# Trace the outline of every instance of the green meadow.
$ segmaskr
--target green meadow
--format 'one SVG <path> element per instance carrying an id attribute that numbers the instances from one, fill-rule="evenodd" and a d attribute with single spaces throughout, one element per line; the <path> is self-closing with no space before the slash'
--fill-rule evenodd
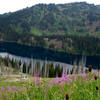
<path id="1" fill-rule="evenodd" d="M 100 98 L 100 77 L 99 72 L 92 72 L 88 73 L 84 73 L 80 74 L 68 75 L 63 73 L 62 77 L 48 78 L 43 78 L 36 76 L 32 77 L 27 75 L 22 75 L 26 77 L 27 78 L 21 78 L 20 75 L 17 75 L 13 77 L 7 77 L 3 78 L 3 76 L 1 76 L 0 81 L 0 100 L 99 100 Z"/>

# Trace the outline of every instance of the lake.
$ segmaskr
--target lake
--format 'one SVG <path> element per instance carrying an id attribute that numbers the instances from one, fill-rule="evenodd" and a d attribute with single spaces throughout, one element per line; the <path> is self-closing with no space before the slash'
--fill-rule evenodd
<path id="1" fill-rule="evenodd" d="M 9 53 L 10 58 L 13 58 L 18 60 L 21 59 L 22 61 L 26 61 L 29 62 L 31 58 L 33 58 L 35 63 L 37 61 L 35 60 L 40 60 L 42 66 L 44 60 L 49 61 L 47 62 L 52 62 L 52 61 L 56 63 L 54 64 L 59 63 L 64 66 L 68 66 L 70 69 L 74 63 L 79 64 L 84 64 L 85 66 L 92 65 L 93 65 L 94 70 L 95 69 L 99 68 L 100 62 L 100 56 L 85 56 L 81 55 L 69 54 L 64 52 L 60 52 L 52 50 L 47 49 L 45 48 L 33 46 L 22 45 L 17 43 L 11 42 L 0 42 L 0 55 L 3 57 L 9 55 L 6 53 Z"/>

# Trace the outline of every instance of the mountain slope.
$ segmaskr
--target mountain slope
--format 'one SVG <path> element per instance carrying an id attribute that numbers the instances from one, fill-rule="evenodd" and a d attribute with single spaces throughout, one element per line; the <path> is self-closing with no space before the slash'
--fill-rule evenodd
<path id="1" fill-rule="evenodd" d="M 75 44 L 75 43 L 79 42 L 78 36 L 82 35 L 81 36 L 82 40 L 80 40 L 82 44 L 81 44 L 83 47 L 84 41 L 84 39 L 88 39 L 86 41 L 85 47 L 89 43 L 93 45 L 94 45 L 92 39 L 92 38 L 95 38 L 95 37 L 100 35 L 100 5 L 96 6 L 92 4 L 87 4 L 86 2 L 82 2 L 80 3 L 60 4 L 57 5 L 53 4 L 45 5 L 47 4 L 39 4 L 32 7 L 21 10 L 13 13 L 9 13 L 1 15 L 0 16 L 0 40 L 3 41 L 13 41 L 30 45 L 35 45 L 45 47 L 47 48 L 58 49 L 72 53 L 76 53 L 79 54 L 83 52 L 84 52 L 87 54 L 89 53 L 90 49 L 94 47 L 95 46 L 86 47 L 87 49 L 80 52 L 80 46 L 79 45 L 79 44 Z M 99 42 L 96 41 L 97 51 L 93 54 L 99 54 L 98 49 L 99 51 Z M 73 35 L 75 38 L 77 39 L 73 39 Z M 90 34 L 93 37 L 91 38 Z M 82 47 L 81 47 L 82 50 L 84 48 Z M 59 37 L 64 37 L 62 38 Z M 85 37 L 90 37 L 88 38 Z M 97 38 L 96 39 L 99 41 Z M 89 47 L 89 51 L 88 49 Z"/>
<path id="2" fill-rule="evenodd" d="M 15 32 L 19 34 L 28 33 L 38 35 L 49 34 L 47 35 L 54 34 L 65 34 L 70 33 L 68 34 L 75 33 L 81 33 L 79 34 L 86 33 L 93 34 L 98 33 L 100 32 L 99 28 L 100 24 L 100 10 L 99 6 L 91 5 L 93 4 L 88 4 L 84 2 L 80 3 L 64 4 L 54 5 L 56 4 L 51 4 L 47 5 L 43 4 L 36 5 L 30 8 L 28 8 L 12 13 L 5 14 L 0 16 L 0 31 L 6 33 L 10 33 Z M 5 30 L 6 27 L 6 32 Z"/>

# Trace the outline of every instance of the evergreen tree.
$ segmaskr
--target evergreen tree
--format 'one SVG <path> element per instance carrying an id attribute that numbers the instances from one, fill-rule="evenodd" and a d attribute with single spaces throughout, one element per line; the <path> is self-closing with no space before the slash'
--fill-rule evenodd
<path id="1" fill-rule="evenodd" d="M 26 73 L 26 63 L 24 61 L 23 68 L 23 73 Z"/>
<path id="2" fill-rule="evenodd" d="M 36 71 L 39 76 L 40 76 L 40 61 L 37 61 L 36 64 Z"/>
<path id="3" fill-rule="evenodd" d="M 50 64 L 49 65 L 49 77 L 54 77 L 55 76 L 54 72 L 55 73 L 54 65 L 53 62 Z"/>

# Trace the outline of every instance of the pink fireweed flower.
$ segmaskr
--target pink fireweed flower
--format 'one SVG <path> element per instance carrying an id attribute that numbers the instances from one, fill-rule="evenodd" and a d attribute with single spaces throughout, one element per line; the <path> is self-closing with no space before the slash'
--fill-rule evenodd
<path id="1" fill-rule="evenodd" d="M 20 92 L 21 90 L 22 92 L 22 88 L 21 88 L 16 89 Z"/>
<path id="2" fill-rule="evenodd" d="M 16 86 L 12 86 L 13 89 L 16 90 Z"/>
<path id="3" fill-rule="evenodd" d="M 72 78 L 69 78 L 71 77 L 67 74 L 66 74 L 63 72 L 61 79 L 61 83 L 64 85 L 66 82 L 68 85 L 72 82 Z"/>
<path id="4" fill-rule="evenodd" d="M 18 96 L 18 93 L 16 93 L 16 96 Z"/>
<path id="5" fill-rule="evenodd" d="M 54 83 L 55 82 L 52 81 L 48 82 L 48 86 L 52 86 Z"/>
<path id="6" fill-rule="evenodd" d="M 70 85 L 70 82 L 68 80 L 67 85 Z"/>
<path id="7" fill-rule="evenodd" d="M 100 73 L 99 76 L 100 78 Z"/>
<path id="8" fill-rule="evenodd" d="M 58 84 L 59 80 L 58 76 L 56 76 L 55 80 L 54 78 L 54 83 L 57 84 Z"/>
<path id="9" fill-rule="evenodd" d="M 77 75 L 74 75 L 74 81 L 78 80 L 77 79 Z"/>
<path id="10" fill-rule="evenodd" d="M 1 91 L 3 92 L 4 91 L 4 87 L 1 87 Z"/>
<path id="11" fill-rule="evenodd" d="M 63 86 L 64 85 L 66 80 L 65 77 L 64 73 L 61 78 L 61 82 Z"/>
<path id="12" fill-rule="evenodd" d="M 83 78 L 86 77 L 86 73 L 84 71 L 81 75 Z"/>
<path id="13" fill-rule="evenodd" d="M 97 76 L 98 74 L 97 70 L 96 72 L 95 70 L 93 74 Z"/>
<path id="14" fill-rule="evenodd" d="M 0 100 L 2 100 L 1 97 L 2 97 L 2 93 L 0 91 Z"/>
<path id="15" fill-rule="evenodd" d="M 45 89 L 44 88 L 44 93 L 47 94 L 47 90 Z"/>
<path id="16" fill-rule="evenodd" d="M 35 85 L 38 85 L 39 83 L 38 75 L 39 74 L 35 73 L 34 74 Z"/>
<path id="17" fill-rule="evenodd" d="M 64 71 L 62 74 L 61 80 L 60 81 L 62 85 L 64 85 L 66 81 L 69 76 L 66 75 Z"/>
<path id="18" fill-rule="evenodd" d="M 38 77 L 36 75 L 34 78 L 35 81 L 35 85 L 38 85 L 39 81 L 38 83 Z"/>
<path id="19" fill-rule="evenodd" d="M 66 80 L 70 78 L 68 74 L 66 74 L 65 77 Z"/>
<path id="20" fill-rule="evenodd" d="M 7 88 L 8 92 L 14 93 L 12 92 L 14 91 L 10 88 L 9 84 Z"/>
<path id="21" fill-rule="evenodd" d="M 71 80 L 73 79 L 69 77 L 69 79 L 68 77 L 66 81 L 69 86 L 71 82 L 72 83 L 73 80 Z"/>
<path id="22" fill-rule="evenodd" d="M 62 74 L 62 77 L 65 77 L 66 75 L 64 71 Z"/>
<path id="23" fill-rule="evenodd" d="M 72 84 L 72 79 L 70 78 L 69 79 L 69 80 Z"/>

